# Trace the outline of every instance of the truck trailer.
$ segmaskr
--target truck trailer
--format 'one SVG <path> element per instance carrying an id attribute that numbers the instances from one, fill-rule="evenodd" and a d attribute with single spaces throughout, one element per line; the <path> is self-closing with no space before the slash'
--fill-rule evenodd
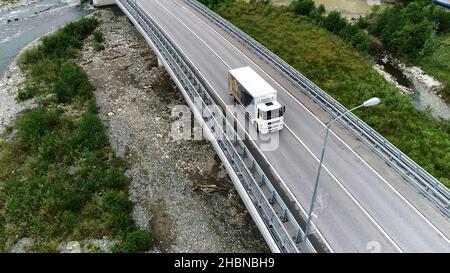
<path id="1" fill-rule="evenodd" d="M 256 126 L 257 132 L 263 134 L 280 130 L 283 128 L 285 108 L 277 100 L 277 91 L 251 68 L 249 66 L 240 68 L 229 70 L 228 77 L 229 89 L 230 93 L 233 97 L 236 104 L 242 107 L 247 117 L 250 121 L 252 125 Z"/>

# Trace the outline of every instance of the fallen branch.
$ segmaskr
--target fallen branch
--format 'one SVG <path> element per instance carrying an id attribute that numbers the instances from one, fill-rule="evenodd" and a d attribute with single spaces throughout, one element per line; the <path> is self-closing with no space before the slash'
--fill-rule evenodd
<path id="1" fill-rule="evenodd" d="M 198 184 L 200 185 L 196 185 L 192 190 L 193 191 L 201 190 L 202 191 L 205 193 L 209 193 L 222 192 L 228 190 L 228 188 L 226 187 L 218 186 L 213 184 L 209 185 L 208 185 Z"/>

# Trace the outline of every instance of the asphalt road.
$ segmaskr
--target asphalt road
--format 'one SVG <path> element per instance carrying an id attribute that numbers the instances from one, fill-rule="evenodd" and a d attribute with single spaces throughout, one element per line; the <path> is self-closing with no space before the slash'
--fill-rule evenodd
<path id="1" fill-rule="evenodd" d="M 314 212 L 316 229 L 315 236 L 319 237 L 331 251 L 342 252 L 450 252 L 450 221 L 442 215 L 379 158 L 375 156 L 349 133 L 337 125 L 333 125 L 333 132 L 330 136 L 324 161 L 325 165 L 321 175 L 319 195 L 317 208 Z M 299 91 L 293 89 L 279 73 L 261 62 L 256 56 L 248 52 L 231 37 L 221 31 L 204 17 L 192 9 L 183 0 L 137 0 L 138 4 L 163 30 L 198 70 L 224 105 L 233 105 L 227 86 L 227 73 L 229 69 L 245 66 L 250 66 L 278 90 L 278 101 L 286 106 L 285 127 L 278 135 L 272 134 L 272 138 L 279 141 L 275 149 L 267 151 L 267 143 L 262 139 L 255 139 L 255 143 L 261 148 L 261 152 L 271 167 L 274 174 L 281 179 L 282 186 L 303 212 L 309 209 L 324 133 L 323 122 L 330 118 Z M 255 135 L 254 128 L 250 126 L 251 134 Z"/>

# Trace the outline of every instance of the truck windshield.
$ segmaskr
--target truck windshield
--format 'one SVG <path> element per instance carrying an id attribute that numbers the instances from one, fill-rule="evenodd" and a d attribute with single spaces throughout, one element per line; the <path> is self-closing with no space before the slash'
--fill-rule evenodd
<path id="1" fill-rule="evenodd" d="M 280 109 L 276 109 L 269 111 L 261 111 L 262 117 L 262 119 L 267 120 L 268 120 L 276 118 L 283 116 L 283 112 L 281 107 Z"/>

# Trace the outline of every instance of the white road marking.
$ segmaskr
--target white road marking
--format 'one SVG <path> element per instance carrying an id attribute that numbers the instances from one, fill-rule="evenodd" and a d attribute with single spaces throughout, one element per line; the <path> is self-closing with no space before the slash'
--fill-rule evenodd
<path id="1" fill-rule="evenodd" d="M 409 206 L 428 224 L 448 243 L 450 244 L 450 240 L 432 223 L 411 203 L 396 189 L 383 177 L 364 159 L 346 143 L 332 130 L 330 128 L 330 133 L 335 137 L 362 162 L 373 172 L 403 201 Z M 313 117 L 314 117 L 325 129 L 326 125 L 295 97 L 268 74 L 257 64 L 238 48 L 224 37 L 217 31 L 185 7 L 183 5 L 177 4 L 205 25 L 212 30 L 218 35 L 226 42 L 239 52 L 248 60 L 256 66 L 263 73 L 282 89 L 286 93 L 293 99 Z M 293 135 L 297 137 L 292 130 L 290 130 Z"/>

